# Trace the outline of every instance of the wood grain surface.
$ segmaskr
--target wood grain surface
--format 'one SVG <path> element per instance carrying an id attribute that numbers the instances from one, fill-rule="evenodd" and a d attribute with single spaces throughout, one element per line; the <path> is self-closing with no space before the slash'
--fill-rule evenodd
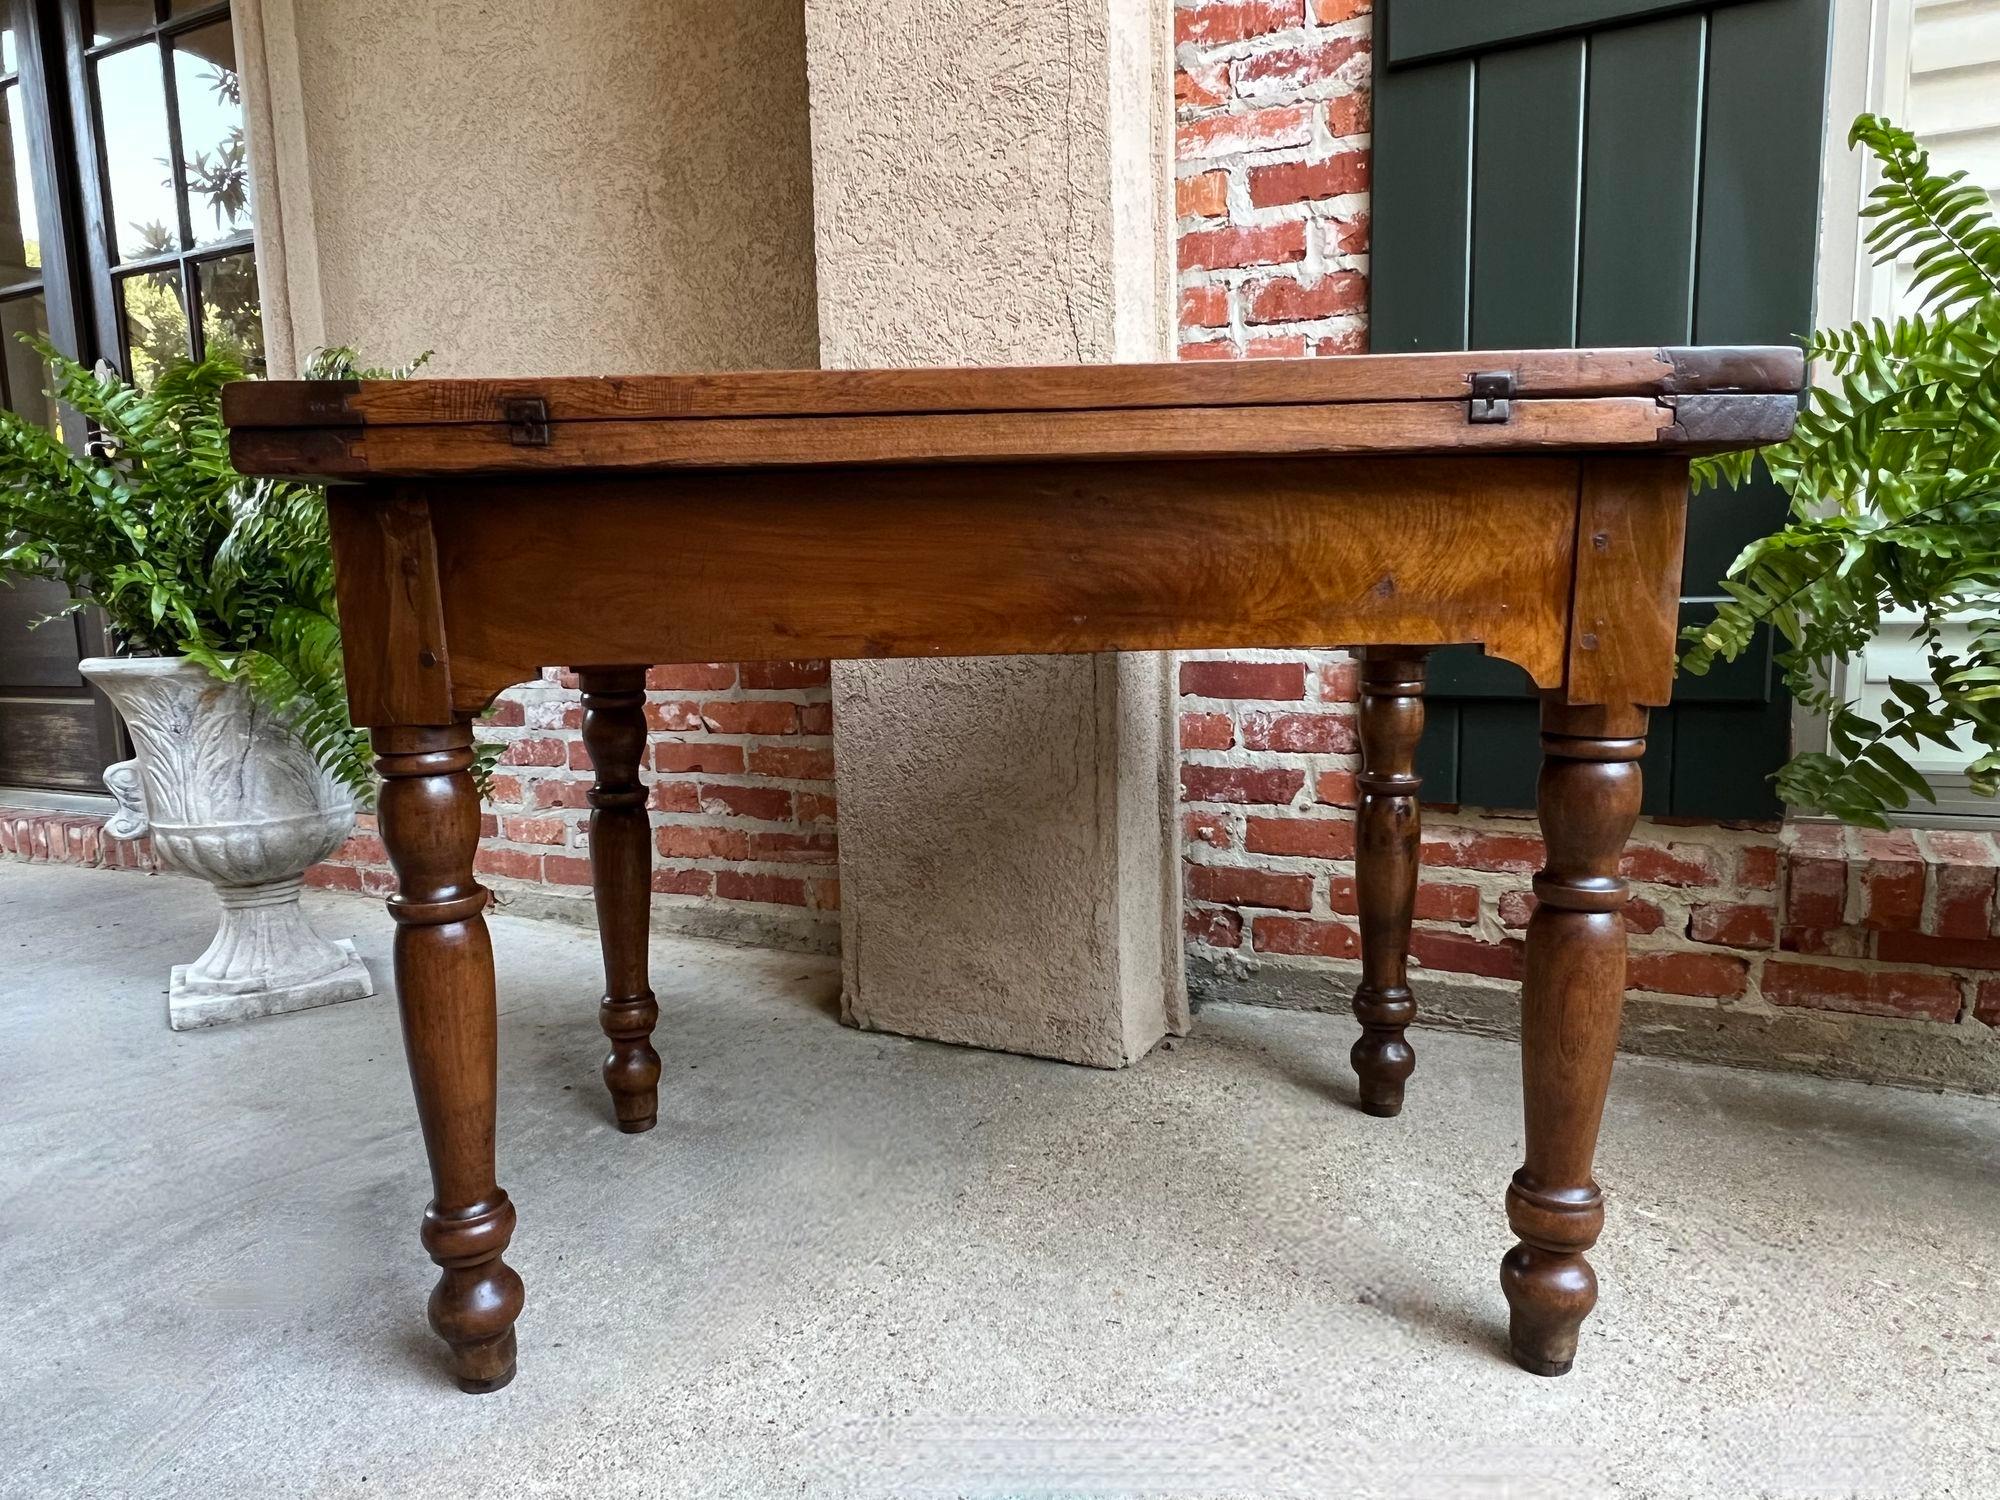
<path id="1" fill-rule="evenodd" d="M 1533 398 L 1796 392 L 1804 382 L 1803 358 L 1797 348 L 1752 348 L 1487 351 L 1357 356 L 1336 359 L 948 369 L 764 371 L 677 375 L 339 382 L 268 381 L 237 384 L 224 391 L 225 418 L 233 428 L 505 423 L 509 401 L 540 398 L 553 422 L 1071 410 L 1465 399 L 1472 374 L 1496 371 L 1512 374 L 1519 396 Z"/>
<path id="2" fill-rule="evenodd" d="M 468 712 L 544 664 L 595 659 L 660 662 L 1090 652 L 1394 639 L 1416 645 L 1477 641 L 1551 688 L 1563 683 L 1578 481 L 1574 459 L 1441 459 L 841 470 L 810 475 L 696 472 L 659 479 L 598 479 L 586 504 L 571 503 L 563 480 L 437 484 L 429 490 L 452 652 L 453 704 Z"/>
<path id="3" fill-rule="evenodd" d="M 234 461 L 246 472 L 339 482 L 371 478 L 703 468 L 763 468 L 1079 460 L 1095 462 L 1419 453 L 1453 450 L 1505 452 L 1659 450 L 1693 453 L 1779 440 L 1789 432 L 1796 412 L 1785 397 L 1709 397 L 1744 407 L 1719 444 L 1680 424 L 1674 410 L 1651 398 L 1515 400 L 1506 423 L 1468 423 L 1463 403 L 1428 401 L 1295 405 L 791 418 L 718 418 L 695 421 L 573 421 L 549 423 L 547 443 L 524 446 L 499 424 L 307 429 L 238 429 L 233 436 Z"/>

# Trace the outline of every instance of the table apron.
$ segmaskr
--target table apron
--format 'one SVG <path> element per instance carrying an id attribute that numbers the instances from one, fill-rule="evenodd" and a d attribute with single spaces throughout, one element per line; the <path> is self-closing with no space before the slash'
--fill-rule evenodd
<path id="1" fill-rule="evenodd" d="M 449 722 L 548 665 L 830 658 L 937 657 L 1397 643 L 1476 643 L 1576 701 L 1664 702 L 1671 675 L 1687 465 L 1683 456 L 1487 456 L 919 466 L 409 481 L 330 492 L 352 705 L 361 724 Z"/>

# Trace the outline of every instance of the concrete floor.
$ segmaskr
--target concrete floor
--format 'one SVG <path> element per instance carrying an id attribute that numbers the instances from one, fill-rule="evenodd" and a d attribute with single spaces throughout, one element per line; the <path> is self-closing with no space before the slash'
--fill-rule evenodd
<path id="1" fill-rule="evenodd" d="M 421 1311 L 433 1274 L 415 1234 L 427 1188 L 390 998 L 179 1036 L 164 1026 L 166 970 L 206 941 L 210 897 L 181 879 L 0 864 L 0 1493 L 9 1496 L 1512 1496 L 2000 1496 L 2000 1103 L 1639 1060 L 1622 1061 L 1599 1160 L 1611 1218 L 1596 1260 L 1605 1292 L 1573 1376 L 1533 1379 L 1503 1359 L 1501 1189 L 1520 1152 L 1514 1051 L 1498 1041 L 1424 1032 L 1410 1109 L 1390 1123 L 1352 1110 L 1345 1022 L 1307 1014 L 1211 1006 L 1192 1037 L 1116 1075 L 843 1030 L 832 1018 L 835 967 L 823 960 L 664 940 L 655 949 L 667 1070 L 660 1130 L 618 1136 L 596 1078 L 595 937 L 502 914 L 492 922 L 503 971 L 501 1177 L 521 1212 L 512 1259 L 528 1284 L 518 1381 L 497 1396 L 461 1397 L 443 1374 Z M 322 930 L 355 933 L 386 984 L 387 923 L 373 902 L 318 896 Z"/>

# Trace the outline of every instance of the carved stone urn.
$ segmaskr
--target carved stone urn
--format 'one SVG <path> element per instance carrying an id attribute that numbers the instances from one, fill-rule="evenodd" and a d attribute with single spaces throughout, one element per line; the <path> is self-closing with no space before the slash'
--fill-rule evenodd
<path id="1" fill-rule="evenodd" d="M 350 939 L 329 940 L 313 930 L 300 905 L 303 871 L 338 848 L 355 823 L 352 794 L 329 774 L 290 727 L 259 704 L 242 684 L 220 682 L 198 664 L 183 658 L 93 658 L 79 664 L 83 675 L 106 692 L 128 725 L 138 755 L 108 768 L 104 780 L 119 805 L 105 832 L 129 840 L 150 834 L 159 862 L 212 883 L 222 905 L 220 928 L 204 953 L 191 963 L 172 966 L 168 1024 L 180 1030 L 329 1004 L 373 994 L 373 984 Z"/>

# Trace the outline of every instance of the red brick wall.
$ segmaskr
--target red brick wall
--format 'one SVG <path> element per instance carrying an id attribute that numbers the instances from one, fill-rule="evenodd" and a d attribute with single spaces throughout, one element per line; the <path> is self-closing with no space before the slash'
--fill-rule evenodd
<path id="1" fill-rule="evenodd" d="M 647 763 L 655 841 L 653 881 L 658 907 L 717 907 L 742 917 L 742 932 L 826 947 L 837 942 L 838 893 L 829 668 L 823 660 L 657 667 L 648 675 L 647 716 L 654 731 Z M 484 821 L 477 871 L 502 898 L 529 890 L 587 897 L 590 882 L 587 839 L 589 760 L 581 739 L 581 697 L 570 674 L 550 672 L 540 681 L 508 691 L 478 733 L 504 746 Z M 393 878 L 369 818 L 352 839 L 311 877 L 317 884 L 374 892 L 391 890 Z"/>
<path id="2" fill-rule="evenodd" d="M 109 838 L 103 833 L 104 817 L 95 815 L 0 806 L 0 858 L 27 863 L 47 863 L 153 872 L 157 867 L 149 838 L 130 841 Z"/>
<path id="3" fill-rule="evenodd" d="M 1370 22 L 1368 0 L 1213 0 L 1176 9 L 1176 138 L 1182 358 L 1297 357 L 1359 352 L 1365 348 L 1366 262 L 1368 243 Z"/>
<path id="4" fill-rule="evenodd" d="M 1627 912 L 1632 990 L 1698 1004 L 1798 1008 L 1950 1023 L 1969 1017 L 2000 1025 L 2000 912 L 1995 899 L 2000 849 L 1989 834 L 1931 831 L 1884 834 L 1809 823 L 1784 829 L 1644 820 L 1623 863 L 1633 894 Z M 1354 667 L 1338 652 L 1272 653 L 1186 657 L 1180 667 L 1187 928 L 1192 955 L 1225 973 L 1249 963 L 1284 980 L 1323 975 L 1344 987 L 1359 951 L 1353 878 Z M 1542 848 L 1532 816 L 1426 806 L 1423 861 L 1411 950 L 1421 968 L 1455 975 L 1518 980 L 1524 927 L 1534 905 L 1527 878 L 1541 865 Z"/>

